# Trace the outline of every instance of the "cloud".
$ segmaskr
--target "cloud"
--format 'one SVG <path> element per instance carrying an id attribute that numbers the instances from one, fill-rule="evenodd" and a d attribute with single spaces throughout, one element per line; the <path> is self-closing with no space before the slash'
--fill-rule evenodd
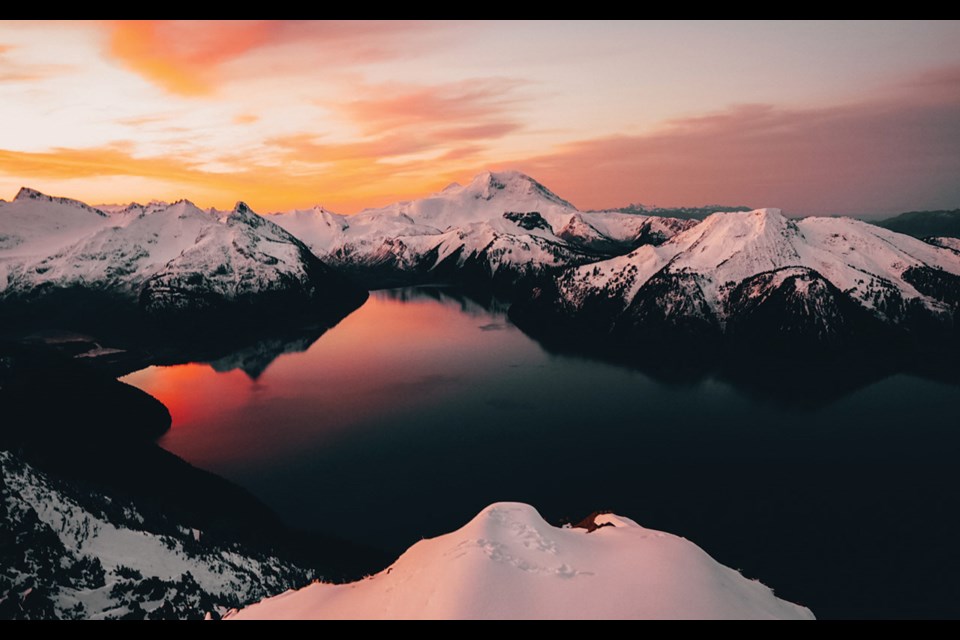
<path id="1" fill-rule="evenodd" d="M 329 104 L 329 106 L 360 126 L 366 134 L 375 134 L 398 128 L 421 127 L 434 127 L 448 123 L 484 123 L 489 125 L 492 118 L 502 119 L 520 100 L 512 92 L 524 83 L 507 79 L 475 79 L 471 81 L 432 86 L 389 85 L 370 86 L 359 89 L 367 96 L 352 101 Z"/>
<path id="2" fill-rule="evenodd" d="M 410 55 L 429 45 L 430 38 L 422 38 L 420 45 L 403 42 L 403 36 L 413 31 L 429 32 L 441 30 L 444 24 L 407 21 L 276 21 L 263 20 L 241 21 L 141 21 L 107 21 L 107 53 L 122 65 L 169 93 L 191 97 L 211 95 L 226 80 L 237 77 L 273 76 L 291 69 L 314 72 L 321 67 L 338 67 Z"/>
<path id="3" fill-rule="evenodd" d="M 99 197 L 114 199 L 119 177 L 138 188 L 135 198 L 184 197 L 220 207 L 242 198 L 262 212 L 320 204 L 347 212 L 422 195 L 488 167 L 524 170 L 585 209 L 622 206 L 630 202 L 665 205 L 740 204 L 781 207 L 792 213 L 886 213 L 919 208 L 955 208 L 960 202 L 960 67 L 947 67 L 923 73 L 857 102 L 814 108 L 791 108 L 769 104 L 741 105 L 668 122 L 658 130 L 642 135 L 620 135 L 569 142 L 545 153 L 499 152 L 497 148 L 519 146 L 511 137 L 528 133 L 521 115 L 528 106 L 525 84 L 504 78 L 430 85 L 396 83 L 354 86 L 353 100 L 322 105 L 333 134 L 263 135 L 228 148 L 210 148 L 201 131 L 170 125 L 161 130 L 177 134 L 164 142 L 165 153 L 143 156 L 144 150 L 158 148 L 126 141 L 85 148 L 59 148 L 32 152 L 0 150 L 0 176 L 19 181 L 101 189 Z M 247 110 L 225 115 L 254 136 L 264 124 Z M 122 121 L 133 128 L 164 124 L 167 117 L 160 113 Z M 303 25 L 271 25 L 271 29 L 304 29 Z M 136 137 L 124 129 L 118 136 Z"/>
<path id="4" fill-rule="evenodd" d="M 782 207 L 793 213 L 887 213 L 913 208 L 957 207 L 960 203 L 960 93 L 960 69 L 956 68 L 918 77 L 925 90 L 894 91 L 863 102 L 821 108 L 793 109 L 771 105 L 739 105 L 722 111 L 674 121 L 650 135 L 616 136 L 570 143 L 553 152 L 515 163 L 582 206 L 600 207 L 619 206 L 632 201 L 663 205 L 742 204 Z"/>
<path id="5" fill-rule="evenodd" d="M 64 64 L 30 63 L 18 61 L 9 55 L 17 47 L 0 44 L 0 83 L 31 82 L 69 73 L 75 70 L 73 66 Z"/>
<path id="6" fill-rule="evenodd" d="M 88 148 L 55 148 L 41 153 L 0 149 L 0 182 L 11 183 L 11 177 L 19 184 L 57 192 L 92 201 L 154 198 L 178 199 L 186 197 L 205 206 L 229 207 L 240 198 L 262 213 L 322 203 L 336 210 L 353 210 L 419 194 L 436 187 L 436 181 L 450 180 L 448 175 L 425 160 L 387 164 L 372 160 L 392 150 L 381 141 L 365 150 L 314 145 L 308 141 L 289 140 L 261 160 L 246 154 L 232 154 L 200 159 L 188 153 L 145 157 L 135 155 L 133 142 L 124 141 Z M 397 141 L 396 152 L 414 150 L 407 142 Z"/>
<path id="7" fill-rule="evenodd" d="M 148 125 L 167 122 L 173 117 L 169 115 L 146 115 L 142 116 L 136 116 L 119 119 L 115 121 L 119 124 L 132 127 L 141 127 L 145 125 Z"/>
<path id="8" fill-rule="evenodd" d="M 392 84 L 360 87 L 357 91 L 362 97 L 347 103 L 324 105 L 357 127 L 360 135 L 346 141 L 336 141 L 310 135 L 291 135 L 272 138 L 265 143 L 277 151 L 279 160 L 290 165 L 306 163 L 352 173 L 366 167 L 363 173 L 366 179 L 392 179 L 400 173 L 419 173 L 423 179 L 462 170 L 467 161 L 480 155 L 494 142 L 522 129 L 522 124 L 511 117 L 510 106 L 521 101 L 512 91 L 521 84 L 510 80 L 488 79 L 470 83 L 453 83 L 429 86 Z"/>
<path id="9" fill-rule="evenodd" d="M 126 66 L 171 93 L 190 96 L 201 95 L 211 92 L 216 81 L 218 68 L 223 64 L 269 42 L 272 24 L 260 21 L 213 22 L 193 21 L 119 21 L 110 24 L 109 52 Z"/>
<path id="10" fill-rule="evenodd" d="M 194 172 L 191 164 L 183 159 L 171 158 L 137 158 L 131 155 L 132 143 L 122 141 L 98 147 L 77 149 L 56 148 L 46 152 L 25 152 L 0 149 L 0 172 L 31 178 L 65 179 L 123 175 L 182 180 L 189 181 Z"/>

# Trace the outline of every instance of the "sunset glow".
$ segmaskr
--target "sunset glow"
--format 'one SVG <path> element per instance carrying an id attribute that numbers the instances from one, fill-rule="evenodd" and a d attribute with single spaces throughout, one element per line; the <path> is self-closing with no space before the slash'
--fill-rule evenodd
<path id="1" fill-rule="evenodd" d="M 717 203 L 781 207 L 792 213 L 876 214 L 960 205 L 960 22 L 753 22 L 749 23 L 571 22 L 30 22 L 0 21 L 0 197 L 10 199 L 22 185 L 95 203 L 189 198 L 201 206 L 231 207 L 240 198 L 262 213 L 321 204 L 342 214 L 423 195 L 487 169 L 517 169 L 529 173 L 581 208 L 604 208 L 635 202 L 665 206 Z"/>

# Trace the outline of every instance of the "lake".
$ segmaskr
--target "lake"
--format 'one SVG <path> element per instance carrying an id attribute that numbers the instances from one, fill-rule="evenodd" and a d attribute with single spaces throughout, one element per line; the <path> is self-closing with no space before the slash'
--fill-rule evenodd
<path id="1" fill-rule="evenodd" d="M 294 340 L 210 363 L 148 368 L 122 378 L 160 399 L 170 409 L 174 424 L 158 444 L 195 465 L 226 477 L 254 493 L 292 526 L 321 530 L 398 554 L 415 541 L 459 528 L 488 503 L 505 500 L 530 502 L 551 522 L 579 520 L 596 509 L 611 509 L 644 525 L 688 537 L 721 562 L 773 587 L 779 596 L 810 607 L 818 617 L 952 617 L 960 614 L 960 556 L 955 543 L 960 538 L 957 412 L 960 387 L 903 373 L 828 390 L 814 383 L 807 402 L 799 403 L 757 390 L 777 385 L 744 386 L 708 375 L 670 379 L 624 365 L 548 352 L 509 322 L 503 305 L 476 303 L 453 289 L 418 288 L 374 292 L 365 304 L 317 340 Z M 829 381 L 828 373 L 810 365 L 803 375 Z"/>

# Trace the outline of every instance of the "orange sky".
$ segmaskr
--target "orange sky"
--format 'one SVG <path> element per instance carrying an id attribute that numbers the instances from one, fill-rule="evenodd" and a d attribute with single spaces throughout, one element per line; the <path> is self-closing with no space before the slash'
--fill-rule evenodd
<path id="1" fill-rule="evenodd" d="M 188 198 L 203 206 L 228 207 L 241 198 L 262 213 L 317 204 L 345 213 L 431 192 L 487 169 L 522 169 L 582 208 L 618 207 L 631 202 L 664 205 L 740 204 L 781 207 L 795 213 L 887 213 L 905 209 L 960 207 L 960 22 L 701 23 L 597 22 L 25 22 L 3 21 L 0 30 L 0 197 L 10 198 L 22 184 L 95 203 Z"/>

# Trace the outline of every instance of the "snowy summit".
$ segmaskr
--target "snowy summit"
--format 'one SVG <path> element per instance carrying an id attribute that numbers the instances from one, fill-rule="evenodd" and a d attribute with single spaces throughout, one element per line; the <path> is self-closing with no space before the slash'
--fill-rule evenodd
<path id="1" fill-rule="evenodd" d="M 438 193 L 420 199 L 395 203 L 346 217 L 318 208 L 271 215 L 270 219 L 303 241 L 326 263 L 349 270 L 352 275 L 374 287 L 427 280 L 474 284 L 485 283 L 513 288 L 517 283 L 570 267 L 625 253 L 642 244 L 658 244 L 693 225 L 696 221 L 613 212 L 582 212 L 528 175 L 516 171 L 488 172 L 479 173 L 468 185 L 451 184 Z"/>
<path id="2" fill-rule="evenodd" d="M 777 208 L 719 213 L 657 246 L 641 246 L 629 254 L 567 270 L 510 312 L 516 321 L 536 322 L 565 320 L 628 339 L 648 339 L 671 333 L 682 336 L 795 338 L 830 344 L 912 332 L 926 335 L 952 331 L 959 304 L 960 262 L 957 252 L 850 218 L 787 219 Z"/>
<path id="3" fill-rule="evenodd" d="M 390 568 L 362 581 L 340 585 L 318 583 L 270 598 L 230 615 L 235 619 L 813 619 L 811 610 L 777 598 L 768 587 L 716 562 L 696 545 L 680 537 L 643 528 L 632 520 L 611 514 L 595 516 L 595 530 L 551 527 L 529 504 L 499 503 L 487 507 L 465 526 L 455 532 L 419 542 L 406 551 Z"/>

